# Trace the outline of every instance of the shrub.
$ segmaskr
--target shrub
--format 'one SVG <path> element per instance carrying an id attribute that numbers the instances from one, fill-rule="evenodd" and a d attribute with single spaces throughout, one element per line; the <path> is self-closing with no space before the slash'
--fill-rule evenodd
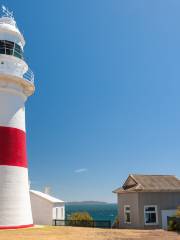
<path id="1" fill-rule="evenodd" d="M 74 226 L 86 226 L 88 227 L 93 226 L 93 219 L 91 215 L 87 212 L 74 212 L 76 213 L 72 213 L 69 217 L 68 219 L 69 221 L 69 225 Z"/>
<path id="2" fill-rule="evenodd" d="M 86 221 L 92 221 L 93 219 L 91 215 L 87 212 L 74 212 L 76 213 L 72 213 L 69 218 L 69 220 L 73 220 Z"/>
<path id="3" fill-rule="evenodd" d="M 168 223 L 168 230 L 171 231 L 175 231 L 176 229 L 176 223 L 175 218 L 171 218 Z"/>
<path id="4" fill-rule="evenodd" d="M 180 217 L 180 207 L 179 205 L 176 211 L 176 215 L 174 216 L 179 217 Z"/>
<path id="5" fill-rule="evenodd" d="M 112 228 L 119 228 L 119 222 L 120 224 L 119 219 L 119 217 L 117 216 L 114 221 L 112 225 Z"/>
<path id="6" fill-rule="evenodd" d="M 169 218 L 168 225 L 168 230 L 175 231 L 180 231 L 180 206 L 178 206 L 175 216 Z"/>

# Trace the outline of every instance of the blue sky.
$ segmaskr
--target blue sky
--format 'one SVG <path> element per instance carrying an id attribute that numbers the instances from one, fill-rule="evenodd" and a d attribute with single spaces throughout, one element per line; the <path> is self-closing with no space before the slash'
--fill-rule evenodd
<path id="1" fill-rule="evenodd" d="M 117 197 L 111 191 L 121 185 L 129 173 L 154 174 L 173 174 L 179 176 L 180 162 L 180 22 L 180 0 L 153 0 L 149 1 L 117 0 L 71 0 L 21 1 L 7 0 L 2 2 L 13 11 L 18 25 L 24 34 L 26 41 L 25 53 L 28 62 L 35 74 L 36 93 L 28 101 L 26 106 L 29 170 L 32 188 L 42 190 L 44 186 L 50 186 L 54 195 L 68 201 L 81 200 L 99 200 L 115 202 Z"/>

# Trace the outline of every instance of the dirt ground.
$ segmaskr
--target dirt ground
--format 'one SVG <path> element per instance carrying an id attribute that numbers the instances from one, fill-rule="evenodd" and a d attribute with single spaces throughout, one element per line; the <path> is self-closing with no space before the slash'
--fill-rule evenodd
<path id="1" fill-rule="evenodd" d="M 73 227 L 44 227 L 40 228 L 36 228 L 16 230 L 0 230 L 0 240 L 161 240 L 159 239 L 168 240 L 180 240 L 180 236 L 177 233 L 160 230 L 137 230 L 103 229 L 83 228 Z"/>

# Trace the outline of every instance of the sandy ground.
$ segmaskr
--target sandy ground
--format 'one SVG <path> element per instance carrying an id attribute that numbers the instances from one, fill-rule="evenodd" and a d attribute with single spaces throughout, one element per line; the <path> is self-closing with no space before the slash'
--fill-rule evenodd
<path id="1" fill-rule="evenodd" d="M 140 240 L 158 240 L 162 239 L 165 240 L 180 240 L 180 236 L 177 233 L 160 230 L 136 230 L 104 229 L 83 228 L 73 227 L 48 227 L 40 228 L 36 227 L 36 228 L 16 230 L 0 230 L 0 240 L 57 240 Z"/>

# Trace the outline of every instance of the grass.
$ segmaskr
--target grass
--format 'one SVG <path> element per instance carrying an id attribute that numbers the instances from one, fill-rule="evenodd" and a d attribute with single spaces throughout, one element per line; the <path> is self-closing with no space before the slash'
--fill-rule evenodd
<path id="1" fill-rule="evenodd" d="M 108 229 L 100 229 L 72 227 L 45 227 L 41 228 L 32 228 L 28 229 L 10 230 L 0 230 L 0 240 L 57 240 L 161 240 L 159 239 L 168 240 L 180 240 L 180 236 L 177 233 L 160 230 L 142 230 Z"/>

